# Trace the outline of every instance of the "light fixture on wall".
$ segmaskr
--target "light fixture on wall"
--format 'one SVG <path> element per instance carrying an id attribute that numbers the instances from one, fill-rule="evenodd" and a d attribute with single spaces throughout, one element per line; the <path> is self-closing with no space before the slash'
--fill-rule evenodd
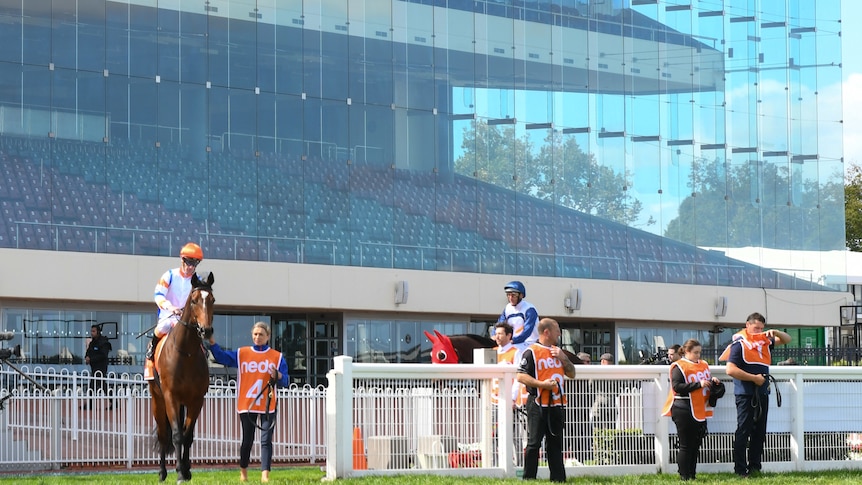
<path id="1" fill-rule="evenodd" d="M 720 296 L 715 299 L 714 314 L 717 317 L 722 317 L 726 316 L 727 310 L 728 300 L 726 296 Z"/>
<path id="2" fill-rule="evenodd" d="M 567 310 L 571 313 L 577 310 L 580 310 L 582 296 L 580 288 L 570 288 L 564 300 L 564 305 Z"/>
<path id="3" fill-rule="evenodd" d="M 409 286 L 408 282 L 404 280 L 396 281 L 395 290 L 395 297 L 394 301 L 396 305 L 401 304 L 406 304 L 408 300 L 409 290 Z"/>

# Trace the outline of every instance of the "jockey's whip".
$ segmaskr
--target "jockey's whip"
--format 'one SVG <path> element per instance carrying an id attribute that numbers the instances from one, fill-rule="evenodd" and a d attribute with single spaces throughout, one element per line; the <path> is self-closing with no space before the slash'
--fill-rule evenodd
<path id="1" fill-rule="evenodd" d="M 158 324 L 159 323 L 156 323 L 139 334 L 137 335 L 136 339 L 140 339 L 142 337 L 146 335 L 151 331 L 155 329 Z"/>

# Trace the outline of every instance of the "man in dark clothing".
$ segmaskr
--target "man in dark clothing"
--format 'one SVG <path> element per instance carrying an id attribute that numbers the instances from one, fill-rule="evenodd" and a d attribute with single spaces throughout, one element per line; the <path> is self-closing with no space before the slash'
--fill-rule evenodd
<path id="1" fill-rule="evenodd" d="M 527 413 L 528 441 L 524 452 L 523 480 L 536 479 L 541 444 L 545 442 L 545 458 L 547 462 L 552 482 L 566 482 L 566 476 L 563 455 L 563 447 L 565 423 L 564 407 L 566 403 L 563 380 L 567 377 L 571 379 L 575 377 L 575 367 L 558 345 L 561 334 L 558 322 L 549 318 L 542 318 L 538 324 L 539 340 L 527 348 L 522 355 L 517 371 L 516 379 L 527 387 L 529 395 L 526 407 Z"/>
<path id="2" fill-rule="evenodd" d="M 112 348 L 111 344 L 107 338 L 101 334 L 101 325 L 92 325 L 90 331 L 91 339 L 88 345 L 85 355 L 85 361 L 90 367 L 91 371 L 90 392 L 93 396 L 97 395 L 99 390 L 107 395 L 107 385 L 105 379 L 107 375 L 108 361 L 108 356 Z M 109 408 L 113 409 L 113 402 L 109 401 Z M 88 404 L 87 407 L 92 410 L 92 404 Z"/>
<path id="3" fill-rule="evenodd" d="M 791 336 L 785 332 L 773 329 L 765 330 L 766 318 L 759 313 L 753 313 L 746 319 L 746 327 L 734 335 L 730 344 L 718 360 L 727 362 L 726 372 L 734 381 L 734 389 L 737 411 L 737 427 L 733 441 L 734 472 L 741 477 L 747 477 L 753 473 L 760 473 L 762 466 L 762 457 L 767 431 L 769 384 L 767 377 L 771 360 L 771 352 L 774 346 L 786 344 L 791 341 Z"/>

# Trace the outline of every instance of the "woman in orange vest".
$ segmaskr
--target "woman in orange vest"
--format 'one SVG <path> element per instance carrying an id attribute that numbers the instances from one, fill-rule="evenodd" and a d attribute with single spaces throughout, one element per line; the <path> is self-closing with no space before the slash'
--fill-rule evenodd
<path id="1" fill-rule="evenodd" d="M 682 346 L 683 357 L 672 363 L 670 367 L 671 388 L 662 413 L 663 416 L 671 416 L 677 429 L 679 448 L 677 459 L 679 474 L 682 480 L 692 480 L 696 478 L 696 466 L 699 450 L 707 430 L 706 418 L 712 417 L 713 411 L 709 403 L 710 391 L 712 387 L 720 384 L 719 379 L 711 376 L 709 365 L 700 359 L 702 347 L 696 339 L 689 339 Z"/>
<path id="2" fill-rule="evenodd" d="M 235 351 L 225 351 L 210 337 L 210 350 L 216 362 L 225 366 L 237 368 L 237 412 L 240 416 L 242 435 L 240 451 L 240 479 L 243 483 L 248 480 L 247 472 L 256 429 L 261 429 L 261 482 L 268 482 L 272 458 L 272 440 L 276 416 L 276 386 L 287 387 L 289 383 L 287 365 L 281 353 L 268 346 L 271 333 L 269 325 L 264 322 L 256 322 L 252 328 L 252 336 L 253 346 L 241 347 Z M 265 398 L 269 392 L 273 392 L 271 399 Z M 271 383 L 271 389 L 266 388 Z"/>

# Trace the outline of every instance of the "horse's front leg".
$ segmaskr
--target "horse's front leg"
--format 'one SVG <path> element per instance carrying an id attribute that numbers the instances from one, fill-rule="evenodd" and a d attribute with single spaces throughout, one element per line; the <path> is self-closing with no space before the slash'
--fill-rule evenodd
<path id="1" fill-rule="evenodd" d="M 183 429 L 183 462 L 182 460 L 184 472 L 183 475 L 186 480 L 191 480 L 192 475 L 191 470 L 190 450 L 194 440 L 195 429 L 197 420 L 203 403 L 201 401 L 200 405 L 195 404 L 186 408 L 186 417 Z"/>
<path id="2" fill-rule="evenodd" d="M 162 449 L 159 454 L 160 455 L 159 466 L 160 467 L 159 472 L 159 481 L 164 482 L 167 476 L 166 463 L 166 454 L 164 449 Z"/>
<path id="3" fill-rule="evenodd" d="M 187 450 L 184 445 L 184 432 L 181 421 L 177 420 L 171 422 L 172 434 L 172 438 L 175 450 L 176 460 L 177 484 L 188 480 L 185 476 L 185 462 L 187 454 Z"/>

